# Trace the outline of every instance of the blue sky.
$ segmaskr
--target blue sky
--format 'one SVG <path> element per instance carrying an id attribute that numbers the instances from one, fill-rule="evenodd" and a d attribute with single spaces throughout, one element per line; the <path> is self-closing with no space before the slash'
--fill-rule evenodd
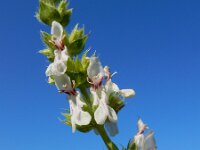
<path id="1" fill-rule="evenodd" d="M 113 79 L 122 88 L 134 88 L 137 94 L 135 98 L 126 100 L 127 106 L 119 113 L 119 122 L 120 134 L 112 139 L 118 144 L 125 145 L 128 141 L 136 132 L 136 122 L 139 115 L 154 130 L 159 150 L 183 150 L 198 149 L 199 146 L 200 132 L 199 128 L 200 124 L 200 79 L 200 8 L 200 2 L 193 0 L 127 0 L 123 1 L 115 0 L 103 0 L 99 1 L 89 0 L 70 0 L 70 7 L 74 7 L 72 21 L 67 29 L 69 32 L 77 22 L 78 23 L 85 26 L 87 32 L 91 32 L 86 48 L 90 47 L 97 52 L 104 65 L 109 65 L 113 71 L 119 72 Z M 88 134 L 83 134 L 78 132 L 71 134 L 71 128 L 60 123 L 58 119 L 63 109 L 68 107 L 68 103 L 64 95 L 58 94 L 55 87 L 48 85 L 44 72 L 48 64 L 45 57 L 37 53 L 38 50 L 43 49 L 43 45 L 40 39 L 40 30 L 50 31 L 49 28 L 37 22 L 34 16 L 38 6 L 38 0 L 20 0 L 16 1 L 2 1 L 0 7 L 1 13 L 0 34 L 1 48 L 0 63 L 1 67 L 0 82 L 0 149 L 5 150 L 66 150 L 71 149 L 75 150 L 84 149 L 105 149 L 103 142 L 92 132 Z"/>

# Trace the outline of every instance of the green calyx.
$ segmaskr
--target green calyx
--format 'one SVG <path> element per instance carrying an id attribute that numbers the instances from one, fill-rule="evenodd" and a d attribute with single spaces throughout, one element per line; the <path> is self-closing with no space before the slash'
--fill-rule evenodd
<path id="1" fill-rule="evenodd" d="M 79 30 L 78 25 L 79 24 L 77 24 L 72 31 L 70 35 L 68 40 L 69 44 L 67 47 L 68 49 L 68 53 L 71 55 L 77 55 L 81 53 L 85 46 L 85 44 L 88 38 L 88 35 L 85 35 L 84 32 L 84 28 L 80 28 Z"/>
<path id="2" fill-rule="evenodd" d="M 51 26 L 52 22 L 55 21 L 59 22 L 63 27 L 67 26 L 70 20 L 71 15 L 72 13 L 72 9 L 68 9 L 68 2 L 65 0 L 40 0 L 39 3 L 39 9 L 37 13 L 36 14 L 36 18 L 41 22 L 47 25 Z"/>

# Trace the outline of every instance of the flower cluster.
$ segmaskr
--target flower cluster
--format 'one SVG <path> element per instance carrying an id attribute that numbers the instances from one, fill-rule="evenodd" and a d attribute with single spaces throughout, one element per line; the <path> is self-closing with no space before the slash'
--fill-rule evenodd
<path id="1" fill-rule="evenodd" d="M 99 58 L 94 55 L 90 57 L 84 57 L 88 64 L 86 68 L 86 72 L 85 80 L 89 83 L 86 83 L 85 89 L 90 98 L 86 100 L 90 102 L 87 107 L 89 110 L 87 111 L 83 109 L 84 105 L 87 105 L 84 100 L 85 93 L 81 93 L 79 89 L 80 86 L 76 87 L 76 80 L 72 80 L 70 77 L 70 74 L 67 74 L 68 70 L 68 60 L 72 62 L 74 58 L 69 55 L 67 46 L 64 43 L 65 34 L 64 36 L 64 30 L 61 24 L 53 20 L 51 30 L 51 39 L 48 41 L 53 44 L 55 48 L 54 53 L 54 59 L 52 63 L 51 62 L 46 71 L 46 74 L 52 82 L 52 79 L 60 93 L 65 93 L 68 95 L 68 99 L 70 108 L 70 116 L 69 121 L 72 127 L 73 133 L 76 129 L 76 126 L 83 126 L 90 125 L 92 118 L 94 118 L 96 124 L 101 125 L 105 125 L 109 132 L 113 136 L 118 133 L 117 124 L 117 114 L 115 108 L 115 102 L 110 102 L 111 97 L 115 98 L 115 101 L 120 101 L 120 97 L 127 98 L 132 96 L 136 93 L 131 89 L 126 89 L 120 90 L 116 84 L 112 82 L 112 75 L 108 66 L 103 68 L 99 59 Z M 124 103 L 121 99 L 121 105 Z M 111 106 L 114 105 L 114 108 Z"/>
<path id="2" fill-rule="evenodd" d="M 98 57 L 94 54 L 89 57 L 88 54 L 89 49 L 83 52 L 88 36 L 84 32 L 84 28 L 79 28 L 77 24 L 69 35 L 65 29 L 69 22 L 72 10 L 67 8 L 68 4 L 66 0 L 39 0 L 40 6 L 37 15 L 38 20 L 51 27 L 51 34 L 45 32 L 41 32 L 42 39 L 46 47 L 45 49 L 40 51 L 40 53 L 46 56 L 50 63 L 46 70 L 46 74 L 49 83 L 55 85 L 59 93 L 66 94 L 69 104 L 69 110 L 62 114 L 65 118 L 63 122 L 72 127 L 72 132 L 78 131 L 83 132 L 95 131 L 95 133 L 100 134 L 108 149 L 118 149 L 116 145 L 110 140 L 104 128 L 105 127 L 111 136 L 115 136 L 118 132 L 117 122 L 118 120 L 118 113 L 124 106 L 124 100 L 135 95 L 135 91 L 132 89 L 120 89 L 117 84 L 112 81 L 112 78 L 117 72 L 111 73 L 110 68 L 107 66 L 103 67 Z M 155 145 L 153 142 L 153 132 L 151 132 L 144 137 L 143 133 L 148 127 L 139 119 L 138 124 L 139 131 L 132 141 L 130 148 L 127 150 L 155 150 Z"/>

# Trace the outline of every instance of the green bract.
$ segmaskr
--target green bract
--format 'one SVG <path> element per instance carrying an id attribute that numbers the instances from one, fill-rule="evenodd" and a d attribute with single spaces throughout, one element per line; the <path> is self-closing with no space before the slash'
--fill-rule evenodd
<path id="1" fill-rule="evenodd" d="M 88 37 L 88 35 L 85 35 L 84 32 L 84 28 L 78 29 L 78 25 L 76 25 L 71 33 L 69 37 L 69 40 L 68 51 L 70 55 L 77 55 L 81 53 L 85 46 L 86 41 Z"/>
<path id="2" fill-rule="evenodd" d="M 71 15 L 72 11 L 72 9 L 67 9 L 68 4 L 67 1 L 63 0 L 62 1 L 58 0 L 40 0 L 39 3 L 39 9 L 36 15 L 37 19 L 47 25 L 51 26 L 52 22 L 55 21 L 59 22 L 60 23 L 64 26 L 67 26 L 70 20 Z"/>

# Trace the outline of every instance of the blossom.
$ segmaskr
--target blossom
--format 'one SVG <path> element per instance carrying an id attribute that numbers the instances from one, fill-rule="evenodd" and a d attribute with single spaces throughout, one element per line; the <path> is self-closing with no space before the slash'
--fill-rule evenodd
<path id="1" fill-rule="evenodd" d="M 63 50 L 65 47 L 63 40 L 64 36 L 63 35 L 63 28 L 61 24 L 55 21 L 54 22 L 53 20 L 51 29 L 52 39 L 51 38 L 50 42 L 55 45 L 55 47 L 59 50 Z"/>
<path id="2" fill-rule="evenodd" d="M 110 70 L 108 66 L 107 65 L 104 69 L 105 73 L 106 78 L 107 76 L 107 81 L 105 85 L 105 88 L 108 95 L 109 95 L 114 92 L 118 93 L 124 97 L 127 98 L 131 97 L 135 95 L 135 91 L 132 89 L 122 89 L 120 90 L 117 84 L 113 83 L 111 79 L 111 78 L 115 73 L 111 75 Z"/>
<path id="3" fill-rule="evenodd" d="M 100 92 L 100 95 L 97 94 L 97 92 L 91 92 L 93 96 L 94 102 L 97 102 L 95 103 L 99 105 L 98 106 L 94 114 L 94 118 L 97 123 L 98 124 L 103 125 L 107 119 L 111 122 L 115 123 L 116 121 L 117 123 L 117 115 L 114 109 L 109 106 L 108 103 L 108 97 L 104 91 L 102 89 Z M 93 104 L 94 106 L 94 103 Z"/>
<path id="4" fill-rule="evenodd" d="M 139 150 L 156 150 L 156 145 L 154 136 L 154 132 L 152 131 L 149 132 L 145 135 L 143 134 L 146 129 L 148 129 L 148 126 L 145 124 L 143 122 L 140 118 L 138 121 L 138 132 L 135 136 L 133 140 L 133 143 L 131 144 L 135 143 L 138 149 Z"/>
<path id="5" fill-rule="evenodd" d="M 99 57 L 92 56 L 90 59 L 90 63 L 87 69 L 88 80 L 90 84 L 91 83 L 96 90 L 101 84 L 104 77 L 104 71 L 102 66 L 98 58 Z"/>
<path id="6" fill-rule="evenodd" d="M 62 75 L 66 72 L 67 68 L 66 63 L 69 57 L 66 53 L 67 49 L 66 49 L 62 51 L 56 50 L 54 52 L 55 55 L 54 62 L 49 65 L 46 71 L 46 75 L 49 76 L 58 76 Z"/>
<path id="7" fill-rule="evenodd" d="M 82 110 L 82 108 L 85 104 L 85 103 L 81 101 L 80 93 L 78 92 L 76 92 L 76 95 L 69 95 L 68 100 L 69 100 L 70 110 L 71 118 L 72 130 L 74 133 L 76 129 L 76 125 L 88 125 L 90 123 L 91 119 L 91 117 L 89 113 L 85 111 Z"/>

